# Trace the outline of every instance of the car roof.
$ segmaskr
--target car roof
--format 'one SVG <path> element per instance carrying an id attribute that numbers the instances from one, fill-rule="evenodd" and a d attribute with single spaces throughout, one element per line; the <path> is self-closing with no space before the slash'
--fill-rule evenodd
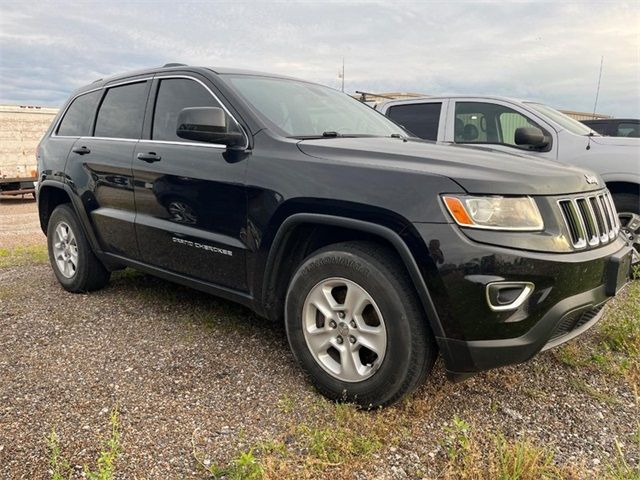
<path id="1" fill-rule="evenodd" d="M 232 74 L 241 75 L 248 75 L 287 79 L 300 81 L 308 83 L 313 83 L 305 80 L 283 75 L 245 69 L 218 67 L 213 67 L 195 66 L 175 63 L 171 63 L 160 67 L 141 69 L 122 73 L 99 79 L 82 87 L 74 92 L 74 95 L 88 91 L 101 88 L 106 85 L 126 80 L 130 78 L 143 77 L 146 75 L 154 75 L 167 72 L 172 72 L 188 70 L 196 72 L 205 70 L 217 75 L 228 75 Z"/>
<path id="2" fill-rule="evenodd" d="M 377 104 L 378 109 L 384 106 L 398 104 L 403 104 L 418 103 L 426 101 L 430 101 L 468 99 L 483 99 L 504 101 L 512 103 L 539 103 L 534 101 L 525 99 L 520 99 L 512 97 L 492 95 L 455 94 L 453 95 L 437 95 L 411 98 L 401 99 L 392 99 L 383 101 Z"/>

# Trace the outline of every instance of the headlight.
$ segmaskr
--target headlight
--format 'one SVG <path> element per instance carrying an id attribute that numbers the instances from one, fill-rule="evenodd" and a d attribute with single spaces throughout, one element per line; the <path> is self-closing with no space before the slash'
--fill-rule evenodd
<path id="1" fill-rule="evenodd" d="M 543 220 L 534 199 L 530 197 L 473 196 L 459 195 L 444 195 L 442 198 L 448 210 L 458 225 L 471 228 L 501 230 L 530 231 L 541 231 L 544 226 Z"/>

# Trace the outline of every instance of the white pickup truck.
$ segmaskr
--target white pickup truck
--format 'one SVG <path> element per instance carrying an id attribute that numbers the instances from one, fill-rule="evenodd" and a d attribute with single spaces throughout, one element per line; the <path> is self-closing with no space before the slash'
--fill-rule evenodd
<path id="1" fill-rule="evenodd" d="M 512 153 L 520 152 L 586 168 L 596 172 L 602 177 L 612 194 L 624 232 L 638 249 L 640 245 L 640 138 L 604 137 L 585 125 L 544 104 L 494 96 L 436 96 L 430 97 L 383 101 L 374 107 L 418 137 L 434 141 L 481 146 Z"/>

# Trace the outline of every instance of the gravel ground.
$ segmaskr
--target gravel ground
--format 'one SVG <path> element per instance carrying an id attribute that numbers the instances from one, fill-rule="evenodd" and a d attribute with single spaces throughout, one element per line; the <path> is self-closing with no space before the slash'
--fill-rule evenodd
<path id="1" fill-rule="evenodd" d="M 297 442 L 291 435 L 300 424 L 336 429 L 336 407 L 315 393 L 292 360 L 282 328 L 263 321 L 244 308 L 152 277 L 126 271 L 115 275 L 107 289 L 87 295 L 71 295 L 60 288 L 47 264 L 0 269 L 0 479 L 31 479 L 50 478 L 46 437 L 55 427 L 63 453 L 80 477 L 81 465 L 93 465 L 109 432 L 108 413 L 116 405 L 121 415 L 122 453 L 117 462 L 117 478 L 207 478 L 195 458 L 224 465 L 242 451 L 261 441 Z M 524 438 L 553 450 L 560 465 L 579 465 L 587 477 L 597 477 L 616 455 L 615 439 L 622 443 L 625 459 L 631 466 L 640 463 L 640 453 L 632 437 L 637 434 L 638 404 L 631 386 L 621 378 L 563 365 L 548 351 L 526 364 L 481 374 L 459 385 L 447 382 L 439 361 L 430 380 L 408 401 L 380 412 L 354 412 L 355 421 L 366 432 L 368 422 L 388 423 L 390 435 L 364 462 L 346 470 L 337 464 L 311 474 L 305 470 L 284 472 L 292 478 L 309 477 L 378 478 L 439 477 L 447 459 L 440 444 L 446 427 L 457 414 L 486 435 L 501 431 L 509 439 Z M 581 342 L 593 342 L 597 327 L 582 337 Z M 302 460 L 306 451 L 293 446 Z M 0 210 L 4 222 L 6 209 Z"/>
<path id="2" fill-rule="evenodd" d="M 17 246 L 33 245 L 42 244 L 46 240 L 41 230 L 36 211 L 37 208 L 35 200 L 29 196 L 23 199 L 19 197 L 3 197 L 0 198 L 0 248 L 9 248 Z"/>

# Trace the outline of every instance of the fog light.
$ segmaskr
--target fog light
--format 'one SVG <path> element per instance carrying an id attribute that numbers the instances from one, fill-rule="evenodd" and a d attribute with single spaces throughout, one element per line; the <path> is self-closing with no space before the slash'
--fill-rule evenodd
<path id="1" fill-rule="evenodd" d="M 534 290 L 534 284 L 530 282 L 493 282 L 486 285 L 486 296 L 489 307 L 494 311 L 502 311 L 515 310 L 523 304 Z"/>

